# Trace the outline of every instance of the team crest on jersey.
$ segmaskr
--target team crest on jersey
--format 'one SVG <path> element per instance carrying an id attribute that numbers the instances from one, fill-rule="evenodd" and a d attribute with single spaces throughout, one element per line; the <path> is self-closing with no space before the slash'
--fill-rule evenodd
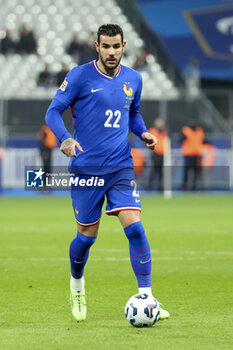
<path id="1" fill-rule="evenodd" d="M 128 108 L 129 108 L 131 104 L 132 101 L 133 91 L 132 87 L 129 86 L 130 83 L 129 82 L 125 82 L 123 85 L 123 90 L 126 95 L 125 106 L 123 107 Z"/>
<path id="2" fill-rule="evenodd" d="M 68 84 L 69 83 L 65 80 L 64 80 L 59 89 L 63 91 L 65 91 Z"/>
<path id="3" fill-rule="evenodd" d="M 133 94 L 133 90 L 130 86 L 127 90 L 127 84 L 126 82 L 123 86 L 123 90 L 127 96 L 127 97 L 131 97 Z"/>

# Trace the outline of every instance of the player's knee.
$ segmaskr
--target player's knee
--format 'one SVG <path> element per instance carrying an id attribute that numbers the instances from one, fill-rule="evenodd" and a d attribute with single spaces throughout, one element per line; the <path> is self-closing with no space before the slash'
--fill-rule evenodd
<path id="1" fill-rule="evenodd" d="M 118 217 L 123 227 L 124 228 L 130 226 L 132 224 L 137 222 L 141 220 L 140 211 L 132 210 L 128 210 L 124 211 L 121 211 L 118 213 Z"/>
<path id="2" fill-rule="evenodd" d="M 97 237 L 94 237 L 86 236 L 79 232 L 77 232 L 77 234 L 75 238 L 72 241 L 70 245 L 70 256 L 73 260 L 73 258 L 77 259 L 81 258 L 81 259 L 85 258 L 87 259 L 88 258 L 89 250 L 91 247 L 95 242 Z"/>
<path id="3" fill-rule="evenodd" d="M 98 231 L 99 223 L 95 224 L 97 225 L 89 226 L 82 226 L 78 224 L 77 225 L 78 231 L 84 235 L 90 237 L 96 237 L 98 235 Z"/>
<path id="4" fill-rule="evenodd" d="M 128 239 L 133 238 L 137 238 L 141 237 L 145 235 L 145 231 L 141 221 L 138 221 L 124 228 L 124 233 L 125 231 L 126 236 Z"/>

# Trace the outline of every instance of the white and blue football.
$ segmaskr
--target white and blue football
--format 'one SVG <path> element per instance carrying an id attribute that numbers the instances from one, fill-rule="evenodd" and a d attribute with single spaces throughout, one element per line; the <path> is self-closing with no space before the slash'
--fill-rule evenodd
<path id="1" fill-rule="evenodd" d="M 147 294 L 136 294 L 131 297 L 126 304 L 125 309 L 125 314 L 126 318 L 130 324 L 136 327 L 146 327 L 154 325 L 154 324 L 158 321 L 160 313 L 160 308 L 159 303 L 154 297 Z"/>

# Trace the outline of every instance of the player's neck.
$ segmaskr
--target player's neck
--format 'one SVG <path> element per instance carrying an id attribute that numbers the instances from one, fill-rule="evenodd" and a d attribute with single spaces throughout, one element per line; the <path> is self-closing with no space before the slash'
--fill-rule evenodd
<path id="1" fill-rule="evenodd" d="M 103 64 L 99 58 L 96 63 L 97 63 L 98 68 L 104 73 L 112 77 L 114 77 L 117 73 L 118 72 L 120 63 L 118 65 L 115 69 L 110 69 L 108 70 Z"/>

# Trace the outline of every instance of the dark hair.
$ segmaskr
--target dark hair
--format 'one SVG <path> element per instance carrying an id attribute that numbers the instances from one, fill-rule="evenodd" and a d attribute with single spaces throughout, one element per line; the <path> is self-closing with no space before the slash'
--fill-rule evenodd
<path id="1" fill-rule="evenodd" d="M 119 25 L 115 24 L 104 24 L 106 25 L 101 25 L 98 30 L 97 35 L 97 42 L 100 43 L 100 36 L 103 35 L 109 36 L 111 37 L 115 36 L 119 34 L 121 35 L 122 43 L 123 41 L 123 31 L 121 27 Z"/>

